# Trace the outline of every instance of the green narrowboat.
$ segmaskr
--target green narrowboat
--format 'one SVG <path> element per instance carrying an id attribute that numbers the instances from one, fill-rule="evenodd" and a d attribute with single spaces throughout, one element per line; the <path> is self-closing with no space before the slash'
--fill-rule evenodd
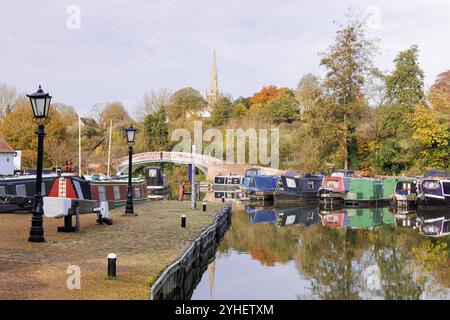
<path id="1" fill-rule="evenodd" d="M 344 202 L 346 206 L 360 207 L 376 205 L 380 205 L 389 204 L 389 197 L 385 197 L 383 190 L 383 181 L 379 179 L 371 178 L 354 178 L 350 180 L 349 186 L 349 190 L 345 196 Z"/>

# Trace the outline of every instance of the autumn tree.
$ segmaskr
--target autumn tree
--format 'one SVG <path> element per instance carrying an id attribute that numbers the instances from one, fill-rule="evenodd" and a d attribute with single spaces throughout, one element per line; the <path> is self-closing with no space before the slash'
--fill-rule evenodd
<path id="1" fill-rule="evenodd" d="M 413 113 L 408 113 L 404 120 L 412 129 L 412 138 L 416 145 L 418 157 L 415 158 L 418 164 L 421 169 L 440 167 L 445 169 L 450 163 L 450 161 L 448 156 L 450 151 L 449 145 L 450 133 L 446 125 L 442 123 L 440 123 L 438 119 L 428 107 L 422 106 L 417 106 Z"/>
<path id="2" fill-rule="evenodd" d="M 33 121 L 32 111 L 28 100 L 24 99 L 18 103 L 14 109 L 6 115 L 0 127 L 1 136 L 15 149 L 23 150 L 22 159 L 24 167 L 35 167 L 35 155 L 37 150 L 36 125 Z M 64 154 L 67 154 L 71 146 L 63 143 L 67 136 L 67 131 L 61 116 L 57 110 L 52 106 L 49 112 L 50 121 L 46 126 L 47 141 L 52 138 L 56 143 L 65 145 Z M 57 163 L 53 157 L 55 154 L 47 152 L 49 151 L 44 142 L 45 152 L 45 165 L 49 166 Z"/>
<path id="3" fill-rule="evenodd" d="M 439 74 L 435 82 L 430 89 L 428 96 L 428 100 L 429 100 L 434 110 L 436 110 L 440 115 L 446 122 L 450 128 L 450 70 Z"/>
<path id="4" fill-rule="evenodd" d="M 308 111 L 317 106 L 320 99 L 322 95 L 322 89 L 320 81 L 318 77 L 314 74 L 308 73 L 302 77 L 297 86 L 295 94 L 297 99 L 299 103 L 300 110 L 302 114 L 308 113 Z"/>
<path id="5" fill-rule="evenodd" d="M 337 31 L 334 44 L 323 54 L 320 64 L 327 69 L 323 85 L 328 101 L 326 106 L 332 108 L 329 113 L 331 116 L 329 125 L 335 127 L 338 133 L 333 135 L 341 137 L 336 143 L 341 149 L 336 151 L 342 154 L 344 168 L 348 169 L 349 163 L 351 145 L 355 143 L 355 129 L 365 105 L 365 100 L 363 94 L 364 86 L 372 68 L 372 56 L 376 49 L 375 41 L 368 39 L 366 34 L 365 21 L 357 19 L 349 19 L 347 25 L 343 26 Z"/>
<path id="6" fill-rule="evenodd" d="M 259 106 L 265 105 L 267 103 L 278 96 L 282 93 L 281 89 L 273 85 L 269 85 L 271 86 L 264 87 L 258 92 L 251 96 L 249 100 L 250 104 L 250 109 L 254 109 L 253 110 Z"/>
<path id="7" fill-rule="evenodd" d="M 166 111 L 167 115 L 171 121 L 178 119 L 185 119 L 187 115 L 204 110 L 207 106 L 206 100 L 202 97 L 198 91 L 190 87 L 177 90 L 170 98 Z"/>
<path id="8" fill-rule="evenodd" d="M 158 112 L 161 108 L 165 108 L 168 104 L 172 93 L 169 89 L 163 88 L 157 89 L 152 89 L 144 93 L 144 95 L 137 105 L 135 109 L 136 119 L 139 121 L 143 120 L 147 115 L 152 114 Z"/>
<path id="9" fill-rule="evenodd" d="M 3 118 L 7 113 L 11 111 L 18 102 L 20 98 L 19 97 L 15 89 L 15 88 L 9 86 L 5 84 L 0 83 L 0 118 Z"/>
<path id="10" fill-rule="evenodd" d="M 254 112 L 258 112 L 266 115 L 268 119 L 275 123 L 280 123 L 285 121 L 290 122 L 298 118 L 299 112 L 299 107 L 293 90 L 286 88 L 278 88 L 272 85 L 264 88 L 260 91 L 254 94 L 250 99 L 250 110 Z"/>
<path id="11" fill-rule="evenodd" d="M 111 120 L 115 123 L 119 124 L 130 123 L 132 120 L 125 108 L 121 102 L 113 102 L 105 106 L 105 108 L 101 111 L 100 116 L 100 124 L 104 127 L 108 127 L 109 125 Z"/>

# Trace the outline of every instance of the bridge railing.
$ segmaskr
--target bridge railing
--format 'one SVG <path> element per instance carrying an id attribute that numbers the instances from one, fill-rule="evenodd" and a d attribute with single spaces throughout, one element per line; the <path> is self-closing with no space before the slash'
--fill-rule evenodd
<path id="1" fill-rule="evenodd" d="M 210 165 L 215 164 L 219 164 L 223 163 L 223 160 L 209 156 L 204 155 L 200 154 L 194 154 L 186 152 L 173 152 L 164 151 L 160 152 L 149 152 L 134 154 L 132 159 L 133 163 L 158 162 L 160 159 L 162 162 L 167 161 L 178 163 L 183 163 L 188 164 L 194 161 L 195 165 L 201 166 L 206 168 Z M 123 171 L 124 169 L 128 167 L 128 157 L 124 157 L 117 160 L 118 164 L 119 171 Z"/>

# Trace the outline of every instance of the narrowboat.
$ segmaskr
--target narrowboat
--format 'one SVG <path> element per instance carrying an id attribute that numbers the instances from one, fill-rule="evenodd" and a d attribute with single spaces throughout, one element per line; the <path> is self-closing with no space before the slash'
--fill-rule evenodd
<path id="1" fill-rule="evenodd" d="M 19 176 L 14 176 L 0 177 L 0 212 L 4 213 L 21 212 L 25 213 L 31 212 L 33 207 L 33 200 L 36 190 L 36 175 L 23 175 Z M 55 174 L 44 174 L 42 178 L 41 194 L 45 197 L 52 186 L 54 179 L 58 176 Z"/>
<path id="2" fill-rule="evenodd" d="M 128 179 L 118 179 L 100 180 L 98 176 L 95 175 L 87 178 L 76 176 L 62 177 L 54 179 L 53 185 L 48 196 L 51 197 L 74 198 L 88 200 L 107 201 L 114 207 L 125 205 L 127 199 Z M 132 184 L 133 202 L 137 203 L 148 200 L 147 186 L 145 179 L 136 178 L 132 178 Z"/>
<path id="3" fill-rule="evenodd" d="M 302 175 L 292 172 L 287 173 L 287 174 L 280 176 L 277 187 L 274 192 L 274 197 L 275 205 L 286 203 L 295 203 L 309 201 L 314 201 L 318 200 L 318 192 L 321 187 L 323 178 L 321 175 L 305 174 Z"/>
<path id="4" fill-rule="evenodd" d="M 277 185 L 278 181 L 278 176 L 254 176 L 250 178 L 248 188 L 248 196 L 250 200 L 269 201 L 273 200 L 274 195 L 274 191 Z"/>
<path id="5" fill-rule="evenodd" d="M 418 214 L 417 219 L 416 225 L 420 233 L 426 236 L 433 237 L 441 237 L 450 235 L 450 212 L 443 215 L 440 212 L 439 216 L 435 216 L 425 215 Z"/>
<path id="6" fill-rule="evenodd" d="M 298 225 L 308 227 L 321 221 L 321 220 L 317 206 L 310 206 L 308 207 L 296 207 L 278 208 L 274 208 L 274 212 L 275 212 L 278 218 L 278 226 Z"/>
<path id="7" fill-rule="evenodd" d="M 322 184 L 318 191 L 320 200 L 326 201 L 331 200 L 343 201 L 347 192 L 349 191 L 350 180 L 356 176 L 354 172 L 349 170 L 338 170 L 333 172 L 330 176 L 323 178 Z"/>
<path id="8" fill-rule="evenodd" d="M 450 179 L 441 177 L 429 177 L 421 179 L 419 186 L 419 194 L 417 198 L 417 202 L 419 206 L 450 206 Z"/>
<path id="9" fill-rule="evenodd" d="M 168 193 L 169 189 L 169 185 L 168 180 L 166 175 L 162 172 L 161 167 L 157 166 L 149 166 L 144 169 L 147 186 L 148 194 L 151 195 L 162 195 Z"/>
<path id="10" fill-rule="evenodd" d="M 274 211 L 272 206 L 264 206 L 246 205 L 245 208 L 246 212 L 249 216 L 249 220 L 251 224 L 258 224 L 262 223 L 269 224 L 274 223 L 277 221 L 277 217 L 275 212 Z"/>
<path id="11" fill-rule="evenodd" d="M 399 179 L 392 179 L 395 180 L 395 188 L 393 197 L 393 201 L 394 205 L 398 207 L 402 207 L 406 208 L 417 205 L 418 190 L 417 187 L 417 180 L 412 178 L 397 178 Z"/>
<path id="12" fill-rule="evenodd" d="M 379 179 L 371 178 L 354 178 L 349 181 L 349 187 L 348 191 L 345 195 L 344 202 L 346 206 L 353 206 L 362 207 L 367 206 L 389 204 L 390 200 L 388 196 L 383 192 L 383 181 Z"/>

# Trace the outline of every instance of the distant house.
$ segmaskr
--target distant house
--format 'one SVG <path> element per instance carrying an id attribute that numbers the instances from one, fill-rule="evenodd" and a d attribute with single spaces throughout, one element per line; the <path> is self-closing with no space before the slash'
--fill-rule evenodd
<path id="1" fill-rule="evenodd" d="M 80 117 L 81 124 L 85 127 L 95 127 L 97 126 L 97 122 L 92 118 Z"/>
<path id="2" fill-rule="evenodd" d="M 15 167 L 14 162 L 14 158 L 16 154 L 16 151 L 2 138 L 0 138 L 0 175 L 13 175 Z"/>

